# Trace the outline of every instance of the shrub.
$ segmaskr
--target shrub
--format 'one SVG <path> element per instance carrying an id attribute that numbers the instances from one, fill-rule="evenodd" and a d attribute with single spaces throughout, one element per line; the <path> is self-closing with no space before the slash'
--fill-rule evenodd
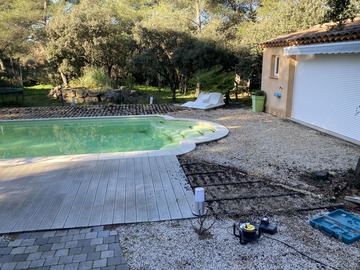
<path id="1" fill-rule="evenodd" d="M 99 91 L 100 90 L 110 90 L 116 88 L 116 84 L 114 80 L 106 73 L 104 69 L 96 67 L 87 67 L 84 69 L 83 76 L 81 77 L 75 81 L 71 84 L 77 87 L 85 87 L 91 90 Z"/>
<path id="2" fill-rule="evenodd" d="M 222 65 L 217 65 L 208 70 L 200 70 L 190 79 L 190 83 L 194 85 L 199 82 L 205 91 L 215 91 L 224 92 L 228 91 L 234 87 L 235 76 L 235 72 L 231 71 L 224 71 Z"/>

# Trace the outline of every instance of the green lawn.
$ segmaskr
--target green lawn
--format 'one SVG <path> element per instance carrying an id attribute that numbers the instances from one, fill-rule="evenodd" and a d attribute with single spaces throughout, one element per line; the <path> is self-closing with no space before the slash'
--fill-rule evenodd
<path id="1" fill-rule="evenodd" d="M 9 95 L 5 97 L 0 97 L 0 107 L 32 107 L 55 106 L 63 106 L 62 101 L 60 100 L 50 99 L 48 96 L 49 90 L 54 86 L 48 85 L 38 85 L 30 87 L 24 87 L 25 91 L 25 99 L 23 102 L 21 96 Z M 161 104 L 172 103 L 171 94 L 171 90 L 168 88 L 161 89 L 159 92 L 156 87 L 144 86 L 137 86 L 133 89 L 146 92 L 148 96 L 154 96 L 154 104 Z M 188 101 L 192 101 L 196 99 L 195 90 L 189 90 L 186 96 L 178 91 L 176 95 L 176 103 L 182 104 Z M 235 103 L 242 103 L 248 105 L 249 103 L 249 98 L 247 97 L 236 100 L 234 96 L 231 96 L 231 100 Z M 149 104 L 149 98 L 147 98 L 142 100 L 138 100 L 137 103 L 142 104 Z M 64 105 L 68 105 L 65 101 Z M 251 105 L 251 99 L 250 102 Z"/>
<path id="2" fill-rule="evenodd" d="M 158 88 L 155 87 L 138 85 L 133 88 L 137 90 L 146 92 L 149 96 L 153 96 L 154 98 L 154 104 L 157 104 L 172 103 L 172 97 L 170 88 L 164 88 L 159 91 Z M 196 98 L 195 94 L 195 90 L 189 90 L 187 94 L 185 95 L 177 91 L 176 96 L 176 103 L 180 103 L 181 104 L 186 102 L 190 100 L 195 100 Z M 143 103 L 149 103 L 149 100 L 144 100 Z"/>
<path id="3" fill-rule="evenodd" d="M 24 95 L 25 97 L 23 102 L 21 96 L 16 96 L 11 94 L 4 97 L 0 98 L 0 107 L 31 107 L 54 106 L 62 106 L 61 101 L 48 98 L 49 90 L 53 87 L 50 85 L 38 85 L 30 87 L 24 87 Z"/>

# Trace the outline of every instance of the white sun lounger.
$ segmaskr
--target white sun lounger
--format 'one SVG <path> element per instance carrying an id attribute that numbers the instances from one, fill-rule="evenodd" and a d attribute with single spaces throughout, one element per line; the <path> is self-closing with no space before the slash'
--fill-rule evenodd
<path id="1" fill-rule="evenodd" d="M 214 93 L 205 93 L 201 92 L 196 100 L 192 102 L 192 101 L 187 102 L 182 105 L 182 107 L 185 107 L 197 109 L 202 109 L 204 110 L 213 108 L 225 105 L 224 100 L 223 102 L 223 97 L 222 93 L 212 92 Z"/>

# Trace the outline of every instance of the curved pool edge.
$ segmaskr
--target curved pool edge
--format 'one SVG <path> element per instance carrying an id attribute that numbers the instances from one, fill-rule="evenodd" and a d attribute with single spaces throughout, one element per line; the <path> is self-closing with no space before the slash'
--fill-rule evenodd
<path id="1" fill-rule="evenodd" d="M 201 137 L 191 138 L 185 139 L 181 141 L 179 146 L 172 149 L 139 151 L 93 154 L 65 155 L 63 156 L 36 157 L 22 158 L 14 158 L 0 159 L 0 165 L 11 165 L 16 164 L 37 163 L 58 162 L 79 161 L 109 160 L 131 158 L 150 157 L 176 155 L 175 156 L 184 154 L 193 151 L 196 147 L 197 144 L 205 143 L 218 140 L 227 136 L 230 131 L 224 126 L 214 122 L 203 120 L 188 118 L 177 118 L 167 115 L 162 115 L 154 114 L 152 115 L 139 115 L 117 116 L 95 117 L 86 117 L 88 119 L 110 118 L 131 117 L 161 117 L 167 120 L 185 120 L 208 124 L 215 128 L 215 133 L 207 134 Z M 37 119 L 27 119 L 5 120 L 0 121 L 0 122 L 13 121 L 52 120 L 61 119 L 82 119 L 85 117 L 74 117 L 72 118 L 59 118 Z"/>

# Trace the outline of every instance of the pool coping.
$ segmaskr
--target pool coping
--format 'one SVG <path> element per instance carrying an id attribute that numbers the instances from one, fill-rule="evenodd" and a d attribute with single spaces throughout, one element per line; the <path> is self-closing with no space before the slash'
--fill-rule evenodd
<path id="1" fill-rule="evenodd" d="M 68 155 L 58 156 L 40 157 L 18 158 L 10 158 L 0 159 L 0 165 L 6 165 L 32 163 L 63 162 L 85 160 L 89 161 L 98 160 L 108 160 L 128 158 L 153 157 L 157 156 L 180 155 L 193 151 L 196 147 L 197 144 L 209 142 L 218 140 L 227 136 L 229 131 L 226 127 L 217 123 L 209 121 L 189 118 L 177 118 L 167 115 L 151 114 L 153 115 L 139 115 L 117 116 L 78 117 L 50 118 L 23 119 L 5 120 L 0 120 L 0 122 L 35 121 L 46 121 L 70 119 L 91 119 L 122 118 L 151 117 L 161 117 L 167 120 L 184 120 L 208 124 L 215 128 L 215 133 L 207 134 L 201 137 L 185 139 L 181 141 L 179 146 L 173 149 L 150 150 L 142 151 L 120 152 L 96 154 L 88 154 Z"/>

